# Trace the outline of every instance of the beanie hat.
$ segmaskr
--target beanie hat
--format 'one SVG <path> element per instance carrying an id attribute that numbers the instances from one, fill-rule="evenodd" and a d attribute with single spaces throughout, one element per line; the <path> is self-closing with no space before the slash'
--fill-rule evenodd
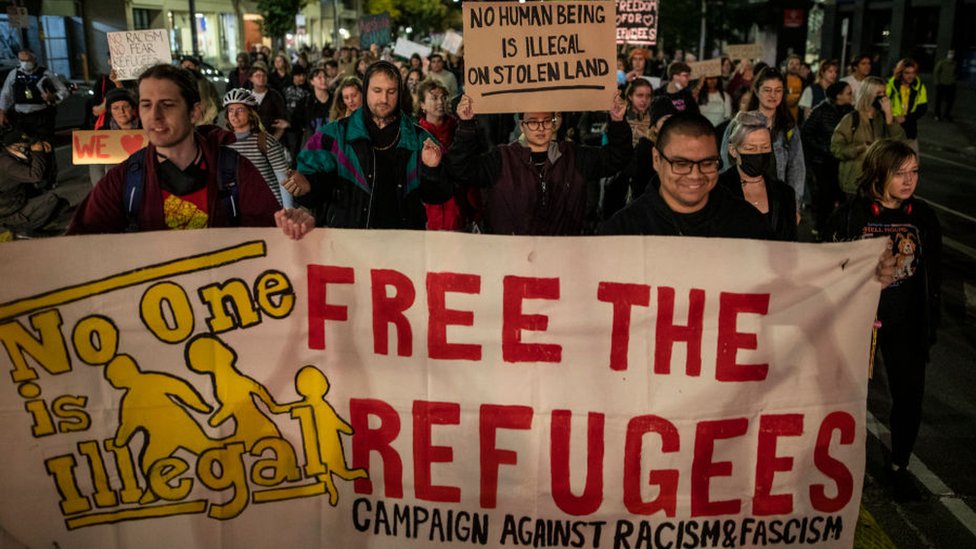
<path id="1" fill-rule="evenodd" d="M 137 105 L 137 103 L 134 96 L 127 89 L 121 88 L 116 88 L 109 91 L 105 94 L 105 98 L 106 110 L 110 112 L 113 104 L 119 101 L 127 101 L 134 109 Z"/>

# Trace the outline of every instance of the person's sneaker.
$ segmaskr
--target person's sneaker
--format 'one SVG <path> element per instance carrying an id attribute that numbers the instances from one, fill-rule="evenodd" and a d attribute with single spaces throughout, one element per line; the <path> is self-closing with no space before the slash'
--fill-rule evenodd
<path id="1" fill-rule="evenodd" d="M 924 496 L 914 479 L 912 474 L 905 467 L 890 469 L 890 478 L 893 490 L 893 495 L 895 500 L 902 503 L 919 502 L 924 501 Z"/>

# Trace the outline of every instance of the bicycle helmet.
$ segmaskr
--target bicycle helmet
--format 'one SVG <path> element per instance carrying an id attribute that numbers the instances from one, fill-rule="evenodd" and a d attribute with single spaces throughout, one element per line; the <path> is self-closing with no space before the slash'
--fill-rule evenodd
<path id="1" fill-rule="evenodd" d="M 259 104 L 249 89 L 235 88 L 226 93 L 223 98 L 223 106 L 226 107 L 231 104 L 243 104 L 249 107 L 256 108 Z"/>

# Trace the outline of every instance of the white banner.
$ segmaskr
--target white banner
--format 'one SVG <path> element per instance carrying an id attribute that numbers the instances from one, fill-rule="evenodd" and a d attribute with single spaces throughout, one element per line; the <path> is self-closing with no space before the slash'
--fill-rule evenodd
<path id="1" fill-rule="evenodd" d="M 107 34 L 112 67 L 120 80 L 135 80 L 147 68 L 153 65 L 162 63 L 167 64 L 172 62 L 169 40 L 166 29 L 148 29 L 146 30 L 111 32 Z"/>
<path id="2" fill-rule="evenodd" d="M 225 229 L 48 239 L 4 244 L 0 292 L 0 366 L 0 431 L 4 440 L 4 465 L 0 470 L 0 525 L 13 539 L 33 547 L 384 547 L 481 546 L 616 547 L 656 546 L 852 546 L 863 478 L 868 347 L 880 286 L 872 277 L 882 241 L 816 245 L 716 239 L 619 237 L 561 238 L 503 237 L 420 232 L 317 230 L 296 244 L 270 229 Z"/>

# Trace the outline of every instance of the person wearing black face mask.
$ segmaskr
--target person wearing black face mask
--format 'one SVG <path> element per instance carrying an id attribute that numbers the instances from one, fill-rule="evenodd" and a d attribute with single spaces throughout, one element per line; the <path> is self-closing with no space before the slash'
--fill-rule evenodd
<path id="1" fill-rule="evenodd" d="M 719 184 L 725 187 L 736 196 L 744 199 L 761 213 L 769 224 L 777 240 L 792 241 L 797 240 L 797 224 L 799 220 L 796 208 L 795 194 L 792 188 L 784 182 L 766 177 L 773 157 L 771 138 L 767 118 L 758 111 L 739 112 L 731 123 L 728 131 L 729 139 L 727 154 L 734 165 L 720 175 Z"/>

